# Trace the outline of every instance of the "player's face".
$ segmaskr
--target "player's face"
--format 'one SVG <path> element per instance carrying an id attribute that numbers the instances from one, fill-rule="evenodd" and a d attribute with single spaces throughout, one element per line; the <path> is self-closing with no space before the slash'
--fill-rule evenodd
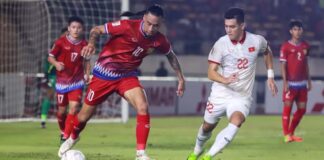
<path id="1" fill-rule="evenodd" d="M 83 27 L 81 23 L 75 22 L 71 22 L 69 26 L 68 27 L 68 31 L 70 36 L 72 36 L 72 37 L 77 39 L 81 37 L 83 33 Z"/>
<path id="2" fill-rule="evenodd" d="M 159 30 L 161 24 L 162 18 L 154 15 L 150 13 L 146 14 L 145 14 L 143 18 L 144 23 L 143 25 L 143 29 L 145 33 L 147 36 L 151 36 L 157 33 Z"/>
<path id="3" fill-rule="evenodd" d="M 296 26 L 294 26 L 294 27 L 290 29 L 290 33 L 292 37 L 292 38 L 296 39 L 300 39 L 302 35 L 303 31 L 303 28 Z"/>
<path id="4" fill-rule="evenodd" d="M 226 33 L 232 41 L 233 40 L 239 41 L 239 39 L 242 35 L 244 31 L 244 27 L 245 27 L 244 23 L 238 23 L 236 19 L 225 19 L 225 29 Z"/>

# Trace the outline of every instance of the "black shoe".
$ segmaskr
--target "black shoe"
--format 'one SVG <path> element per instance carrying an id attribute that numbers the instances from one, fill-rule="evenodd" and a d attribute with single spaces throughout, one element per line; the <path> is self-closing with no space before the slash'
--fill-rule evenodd
<path id="1" fill-rule="evenodd" d="M 42 121 L 41 124 L 41 128 L 45 129 L 46 127 L 46 122 Z"/>
<path id="2" fill-rule="evenodd" d="M 60 134 L 60 144 L 64 143 L 66 140 L 67 139 L 65 139 L 63 134 Z"/>

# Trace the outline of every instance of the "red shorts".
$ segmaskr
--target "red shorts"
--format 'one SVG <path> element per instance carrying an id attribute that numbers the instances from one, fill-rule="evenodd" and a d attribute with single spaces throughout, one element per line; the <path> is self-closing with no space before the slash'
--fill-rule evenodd
<path id="1" fill-rule="evenodd" d="M 299 89 L 290 89 L 286 92 L 283 91 L 283 100 L 284 102 L 287 101 L 293 102 L 295 100 L 298 102 L 307 102 L 307 92 L 308 92 L 307 88 L 303 88 Z"/>
<path id="2" fill-rule="evenodd" d="M 57 100 L 57 105 L 60 106 L 67 106 L 70 100 L 71 101 L 75 101 L 80 103 L 81 102 L 82 94 L 82 90 L 81 88 L 79 89 L 73 90 L 69 92 L 61 94 L 62 93 L 58 93 L 56 94 Z"/>
<path id="3" fill-rule="evenodd" d="M 95 77 L 93 77 L 88 87 L 85 98 L 84 102 L 89 105 L 94 106 L 99 104 L 106 100 L 108 96 L 114 92 L 117 92 L 120 96 L 124 96 L 124 93 L 128 90 L 138 87 L 139 87 L 143 88 L 140 83 L 137 77 L 129 77 L 123 78 L 116 80 L 105 80 Z"/>

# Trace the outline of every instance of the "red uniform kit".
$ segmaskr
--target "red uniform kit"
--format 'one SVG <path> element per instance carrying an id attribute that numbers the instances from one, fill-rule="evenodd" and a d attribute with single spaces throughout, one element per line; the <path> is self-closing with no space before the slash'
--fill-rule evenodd
<path id="1" fill-rule="evenodd" d="M 57 78 L 56 83 L 57 101 L 59 106 L 66 106 L 69 100 L 76 101 L 80 102 L 82 97 L 82 90 L 84 86 L 84 73 L 83 58 L 80 53 L 83 47 L 87 45 L 86 40 L 74 41 L 67 36 L 63 36 L 56 41 L 52 49 L 48 55 L 55 57 L 58 62 L 62 62 L 64 65 L 64 69 L 61 71 L 56 71 Z"/>
<path id="2" fill-rule="evenodd" d="M 286 62 L 286 72 L 289 89 L 287 92 L 283 91 L 283 101 L 292 101 L 296 100 L 299 102 L 306 102 L 307 100 L 307 84 L 308 80 L 307 67 L 307 58 L 309 49 L 309 45 L 305 42 L 301 42 L 300 44 L 296 45 L 293 44 L 288 41 L 281 46 L 280 55 L 280 61 L 285 62 Z"/>
<path id="3" fill-rule="evenodd" d="M 85 102 L 89 105 L 95 105 L 100 103 L 113 92 L 116 92 L 122 96 L 123 96 L 124 92 L 135 87 L 141 87 L 140 83 L 137 78 L 138 73 L 137 69 L 142 62 L 143 58 L 157 50 L 161 54 L 167 55 L 171 49 L 171 45 L 163 34 L 159 33 L 151 37 L 146 36 L 143 30 L 143 20 L 122 20 L 105 24 L 106 33 L 109 34 L 110 39 L 104 46 L 94 67 L 93 72 L 94 76 L 88 88 Z"/>

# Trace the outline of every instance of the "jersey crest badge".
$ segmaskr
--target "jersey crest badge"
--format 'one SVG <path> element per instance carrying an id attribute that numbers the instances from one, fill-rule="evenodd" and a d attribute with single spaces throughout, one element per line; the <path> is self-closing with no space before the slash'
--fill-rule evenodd
<path id="1" fill-rule="evenodd" d="M 250 47 L 248 48 L 249 52 L 254 52 L 255 51 L 255 47 Z"/>
<path id="2" fill-rule="evenodd" d="M 147 54 L 152 54 L 153 53 L 155 49 L 153 48 L 148 48 L 147 50 Z"/>

